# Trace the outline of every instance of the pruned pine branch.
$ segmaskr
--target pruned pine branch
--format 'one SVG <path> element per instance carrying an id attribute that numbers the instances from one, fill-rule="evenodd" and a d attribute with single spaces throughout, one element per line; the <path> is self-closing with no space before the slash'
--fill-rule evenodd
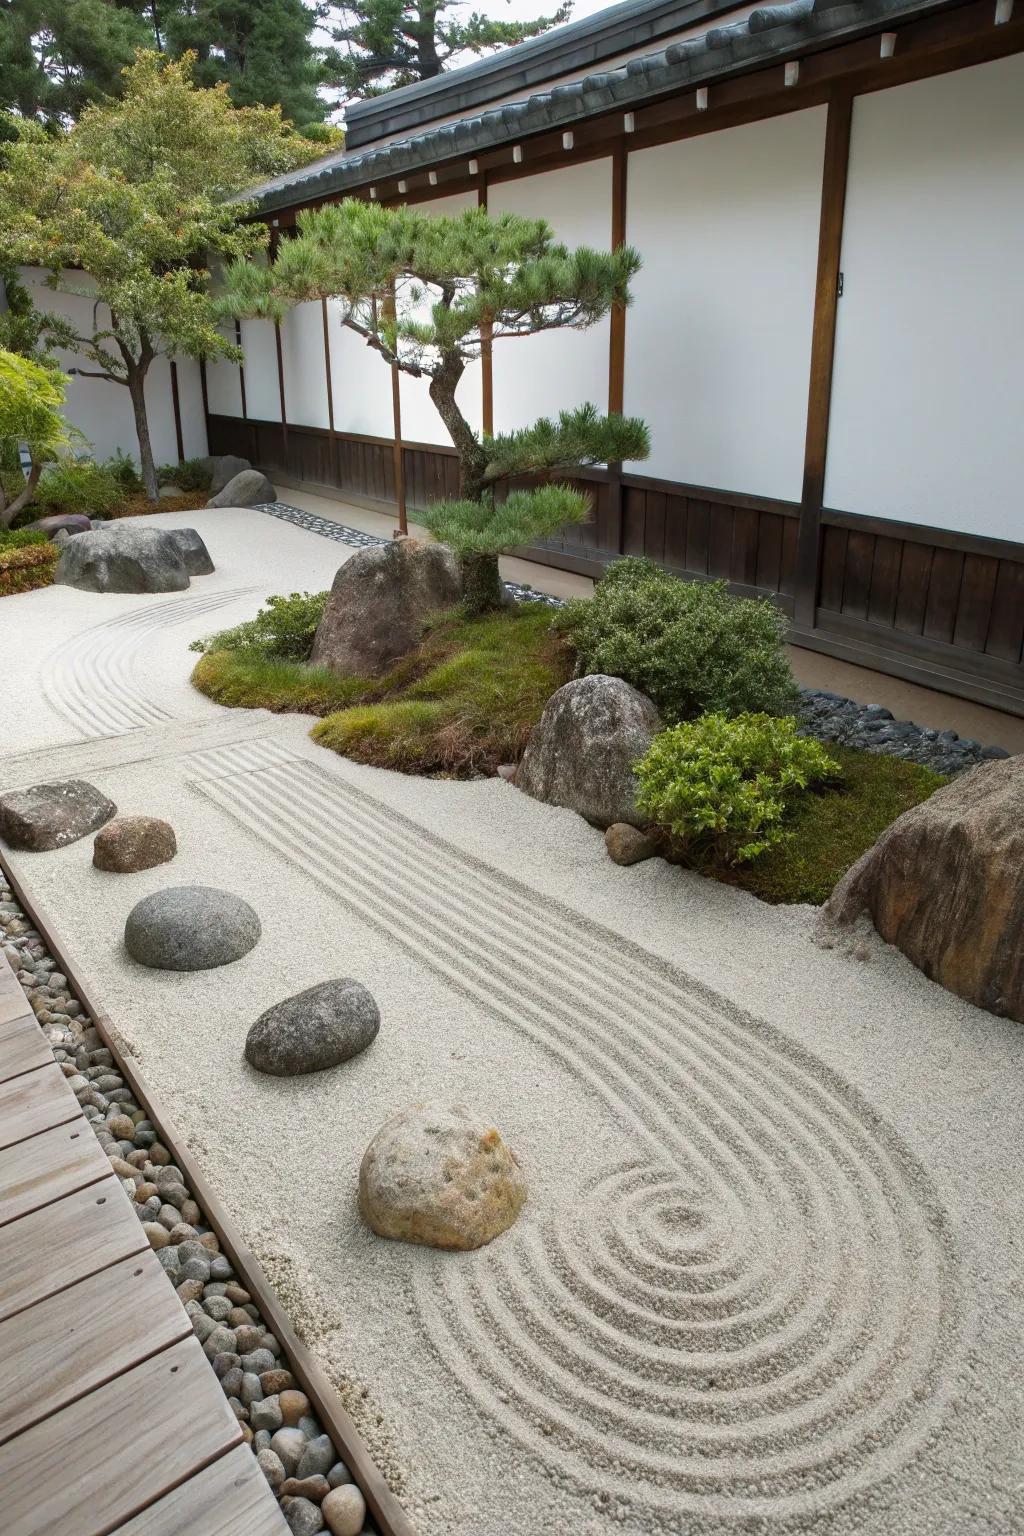
<path id="1" fill-rule="evenodd" d="M 568 523 L 580 523 L 587 520 L 591 511 L 591 498 L 569 486 L 556 484 L 543 486 L 533 490 L 513 490 L 502 503 L 495 503 L 489 495 L 482 501 L 458 500 L 435 503 L 422 514 L 422 520 L 434 537 L 449 545 L 462 558 L 482 555 L 495 556 L 549 536 Z"/>
<path id="2" fill-rule="evenodd" d="M 545 417 L 523 430 L 485 440 L 484 447 L 488 458 L 484 479 L 489 484 L 515 475 L 646 458 L 650 449 L 649 432 L 643 420 L 614 414 L 603 416 L 589 402 L 574 411 L 561 412 L 556 422 Z"/>

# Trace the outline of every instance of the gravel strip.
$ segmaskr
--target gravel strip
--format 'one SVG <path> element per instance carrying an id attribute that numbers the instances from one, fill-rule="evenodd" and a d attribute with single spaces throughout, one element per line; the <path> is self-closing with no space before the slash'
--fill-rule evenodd
<path id="1" fill-rule="evenodd" d="M 377 1530 L 350 1473 L 291 1374 L 281 1343 L 268 1329 L 252 1297 L 241 1284 L 179 1168 L 117 1068 L 116 1062 L 6 881 L 0 873 L 0 964 L 10 964 L 65 1076 L 133 1206 L 159 1262 L 192 1321 L 193 1329 L 293 1534 L 307 1536 L 327 1530 L 337 1536 L 376 1536 Z M 346 1490 L 321 1507 L 335 1488 Z"/>

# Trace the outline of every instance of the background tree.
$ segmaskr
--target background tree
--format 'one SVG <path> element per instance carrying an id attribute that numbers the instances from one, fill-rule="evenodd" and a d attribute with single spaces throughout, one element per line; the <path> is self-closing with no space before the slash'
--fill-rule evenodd
<path id="1" fill-rule="evenodd" d="M 327 79 L 352 97 L 367 97 L 441 74 L 454 61 L 462 63 L 464 54 L 484 55 L 522 42 L 570 19 L 572 2 L 561 4 L 552 14 L 527 21 L 499 21 L 473 10 L 467 16 L 463 0 L 357 0 L 353 3 L 329 8 L 340 16 L 340 24 L 332 29 L 333 39 L 343 47 L 333 55 Z"/>
<path id="2" fill-rule="evenodd" d="M 121 71 L 133 61 L 136 49 L 152 44 L 152 32 L 141 10 L 109 0 L 0 0 L 0 110 L 15 111 L 26 118 L 60 122 L 76 118 L 88 103 L 121 91 Z"/>
<path id="3" fill-rule="evenodd" d="M 260 223 L 244 223 L 250 205 L 224 199 L 261 179 L 305 162 L 319 151 L 283 123 L 279 108 L 231 108 L 226 87 L 195 89 L 189 56 L 174 64 L 145 52 L 127 72 L 123 100 L 89 108 L 71 132 L 46 133 L 36 124 L 23 124 L 16 142 L 0 144 L 0 245 L 9 261 L 45 268 L 51 289 L 91 299 L 91 324 L 80 334 L 65 325 L 59 343 L 79 352 L 89 366 L 75 370 L 128 389 L 132 401 L 144 484 L 151 499 L 158 495 L 145 396 L 146 375 L 159 354 L 240 357 L 218 330 L 205 262 L 211 254 L 230 260 L 248 260 L 265 246 L 268 230 Z"/>
<path id="4" fill-rule="evenodd" d="M 194 74 L 199 84 L 209 87 L 225 80 L 231 87 L 232 100 L 237 106 L 279 104 L 285 117 L 300 127 L 323 121 L 327 105 L 316 93 L 323 74 L 323 50 L 314 46 L 310 37 L 319 13 L 300 0 L 187 0 L 169 13 L 166 23 L 166 48 L 175 57 L 192 50 L 198 56 Z"/>
<path id="5" fill-rule="evenodd" d="M 565 486 L 546 485 L 533 492 L 512 492 L 503 504 L 495 504 L 494 487 L 515 477 L 647 456 L 648 432 L 640 420 L 599 414 L 592 405 L 512 434 L 480 439 L 471 427 L 456 397 L 467 366 L 480 356 L 487 337 L 494 344 L 559 328 L 584 329 L 629 299 L 629 282 L 641 265 L 639 255 L 629 246 L 611 252 L 559 246 L 546 222 L 504 213 L 494 219 L 477 207 L 450 219 L 350 199 L 299 214 L 297 238 L 283 242 L 272 267 L 235 263 L 229 269 L 225 304 L 230 313 L 280 318 L 289 306 L 314 298 L 333 297 L 342 304 L 342 321 L 387 361 L 413 377 L 428 377 L 430 394 L 458 454 L 461 500 L 430 511 L 428 522 L 462 554 L 469 606 L 479 611 L 502 602 L 497 554 L 587 516 L 588 499 Z"/>
<path id="6" fill-rule="evenodd" d="M 29 452 L 30 466 L 27 478 L 16 472 L 21 483 L 12 497 L 8 495 L 7 476 L 0 472 L 0 528 L 9 528 L 17 515 L 31 500 L 44 467 L 72 445 L 76 435 L 63 419 L 61 412 L 65 396 L 66 378 L 59 370 L 6 350 L 0 350 L 0 455 L 6 458 L 13 454 L 16 461 L 22 447 Z"/>

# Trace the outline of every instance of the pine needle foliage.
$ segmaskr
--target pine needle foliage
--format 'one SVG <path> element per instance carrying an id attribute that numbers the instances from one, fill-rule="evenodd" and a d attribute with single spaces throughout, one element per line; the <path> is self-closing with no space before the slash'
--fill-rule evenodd
<path id="1" fill-rule="evenodd" d="M 228 267 L 224 314 L 280 320 L 291 306 L 329 297 L 340 305 L 342 322 L 390 364 L 413 377 L 429 379 L 429 393 L 458 453 L 461 495 L 453 510 L 437 511 L 438 526 L 445 525 L 477 566 L 470 606 L 495 606 L 500 600 L 496 555 L 525 542 L 520 533 L 532 524 L 549 529 L 551 512 L 568 488 L 548 486 L 501 503 L 491 496 L 495 483 L 512 477 L 648 455 L 648 431 L 640 420 L 600 414 L 592 404 L 493 440 L 476 435 L 455 398 L 466 369 L 490 346 L 556 329 L 585 329 L 630 300 L 629 284 L 640 268 L 640 255 L 628 245 L 611 252 L 560 245 L 547 222 L 473 208 L 453 217 L 432 217 L 412 207 L 385 208 L 375 203 L 350 199 L 299 214 L 296 238 L 283 241 L 271 266 L 236 261 Z M 578 521 L 579 501 L 564 502 L 572 521 Z M 543 495 L 534 512 L 528 508 L 527 496 Z M 463 504 L 475 503 L 485 510 L 470 515 Z"/>

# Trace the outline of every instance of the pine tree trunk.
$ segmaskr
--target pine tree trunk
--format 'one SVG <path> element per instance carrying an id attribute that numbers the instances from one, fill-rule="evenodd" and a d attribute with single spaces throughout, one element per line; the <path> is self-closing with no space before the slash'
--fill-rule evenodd
<path id="1" fill-rule="evenodd" d="M 474 616 L 497 610 L 506 605 L 505 589 L 500 577 L 498 556 L 485 554 L 462 556 L 461 565 L 463 580 L 463 607 L 468 615 Z"/>
<path id="2" fill-rule="evenodd" d="M 149 428 L 147 408 L 144 390 L 146 368 L 142 367 L 131 367 L 128 372 L 127 386 L 131 397 L 139 446 L 141 474 L 148 498 L 155 502 L 160 497 Z"/>

